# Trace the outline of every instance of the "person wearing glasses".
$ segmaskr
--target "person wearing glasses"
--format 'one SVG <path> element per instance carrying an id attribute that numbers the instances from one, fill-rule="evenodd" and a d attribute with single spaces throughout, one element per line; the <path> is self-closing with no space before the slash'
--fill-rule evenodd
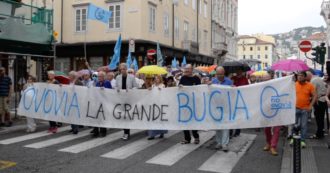
<path id="1" fill-rule="evenodd" d="M 120 92 L 120 90 L 126 90 L 126 91 L 131 89 L 135 89 L 139 87 L 135 79 L 134 75 L 128 73 L 128 71 L 126 63 L 123 63 L 119 65 L 119 68 L 120 74 L 116 77 L 116 81 L 117 91 Z M 122 138 L 124 140 L 128 140 L 130 137 L 130 130 L 128 129 L 124 129 L 124 134 Z"/>

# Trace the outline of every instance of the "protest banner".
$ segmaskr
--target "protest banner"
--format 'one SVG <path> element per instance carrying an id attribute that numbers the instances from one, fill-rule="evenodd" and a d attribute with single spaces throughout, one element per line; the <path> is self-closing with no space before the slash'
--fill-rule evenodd
<path id="1" fill-rule="evenodd" d="M 127 129 L 162 129 L 175 130 L 194 129 L 199 130 L 253 128 L 272 126 L 288 125 L 295 123 L 295 99 L 296 101 L 295 85 L 291 77 L 286 77 L 243 87 L 233 88 L 217 85 L 204 85 L 178 88 L 178 87 L 161 89 L 145 90 L 134 89 L 129 91 L 123 90 L 119 91 L 111 89 L 91 88 L 76 86 L 64 86 L 42 83 L 36 83 L 31 87 L 27 88 L 22 95 L 18 111 L 19 115 L 38 119 L 55 121 L 59 122 L 97 127 L 101 127 Z"/>

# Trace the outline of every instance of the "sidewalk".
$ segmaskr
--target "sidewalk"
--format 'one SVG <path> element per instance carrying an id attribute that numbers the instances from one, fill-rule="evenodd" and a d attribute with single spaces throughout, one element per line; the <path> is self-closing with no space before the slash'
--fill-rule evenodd
<path id="1" fill-rule="evenodd" d="M 330 141 L 330 137 L 328 134 L 324 139 L 320 140 L 312 139 L 307 139 L 306 141 L 307 147 L 303 149 L 301 149 L 301 165 L 302 173 L 325 173 L 329 172 L 330 149 L 328 149 L 328 142 Z M 293 171 L 293 148 L 289 146 L 289 141 L 285 139 L 285 142 L 283 150 L 282 164 L 281 169 L 281 173 L 292 173 Z M 308 137 L 314 134 L 316 130 L 316 126 L 315 119 L 311 119 L 313 121 L 308 123 Z"/>

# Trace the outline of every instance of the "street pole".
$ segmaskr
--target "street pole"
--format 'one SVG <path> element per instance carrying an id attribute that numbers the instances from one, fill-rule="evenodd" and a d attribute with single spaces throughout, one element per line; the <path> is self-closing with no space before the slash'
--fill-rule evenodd
<path id="1" fill-rule="evenodd" d="M 293 173 L 301 173 L 301 138 L 299 134 L 300 128 L 300 127 L 295 125 L 293 129 L 294 134 L 293 137 Z"/>

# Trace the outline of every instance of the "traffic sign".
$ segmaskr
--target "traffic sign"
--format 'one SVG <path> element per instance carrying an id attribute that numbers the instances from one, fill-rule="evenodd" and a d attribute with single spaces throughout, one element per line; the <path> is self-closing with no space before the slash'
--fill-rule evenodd
<path id="1" fill-rule="evenodd" d="M 309 41 L 306 40 L 302 41 L 299 45 L 299 47 L 301 51 L 307 53 L 305 52 L 309 52 L 312 48 L 312 43 Z"/>
<path id="2" fill-rule="evenodd" d="M 130 39 L 129 42 L 129 52 L 135 52 L 135 43 L 134 39 Z"/>

